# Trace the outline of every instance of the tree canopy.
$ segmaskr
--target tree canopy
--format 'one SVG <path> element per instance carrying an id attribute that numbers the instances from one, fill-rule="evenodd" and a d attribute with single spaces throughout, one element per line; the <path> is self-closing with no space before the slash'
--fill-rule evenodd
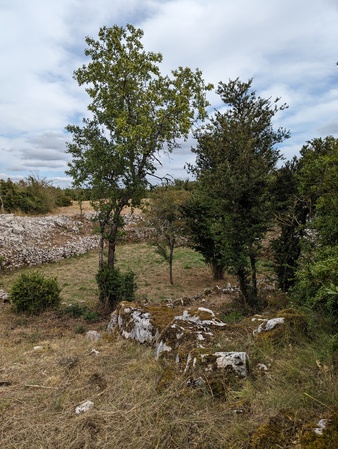
<path id="1" fill-rule="evenodd" d="M 273 129 L 273 118 L 276 113 L 286 108 L 286 104 L 278 106 L 279 98 L 274 100 L 257 97 L 255 91 L 251 90 L 252 80 L 244 83 L 237 79 L 226 83 L 219 83 L 217 92 L 227 107 L 225 112 L 216 111 L 208 124 L 196 133 L 198 144 L 194 151 L 196 155 L 196 165 L 190 168 L 197 178 L 197 189 L 196 200 L 207 209 L 209 236 L 215 243 L 217 248 L 218 265 L 222 265 L 236 275 L 240 283 L 242 293 L 247 302 L 254 305 L 257 299 L 256 264 L 261 242 L 271 219 L 271 211 L 269 195 L 269 188 L 271 176 L 281 155 L 276 145 L 290 136 L 284 128 Z M 201 248 L 199 241 L 197 248 L 203 255 L 209 248 Z"/>
<path id="2" fill-rule="evenodd" d="M 204 83 L 201 71 L 180 67 L 172 71 L 170 76 L 161 74 L 160 67 L 162 57 L 161 53 L 146 52 L 141 42 L 143 31 L 131 25 L 124 27 L 114 26 L 110 28 L 104 27 L 100 29 L 97 40 L 87 36 L 85 54 L 91 61 L 74 72 L 74 76 L 80 86 L 84 84 L 91 101 L 88 107 L 89 117 L 84 118 L 82 126 L 70 125 L 66 128 L 72 135 L 72 142 L 68 143 L 68 152 L 73 156 L 68 171 L 74 181 L 74 185 L 92 188 L 92 201 L 98 213 L 102 237 L 109 240 L 108 265 L 114 266 L 115 247 L 119 229 L 123 226 L 121 211 L 128 203 L 132 206 L 138 205 L 149 182 L 148 175 L 155 175 L 161 150 L 172 151 L 179 143 L 179 139 L 187 139 L 193 123 L 206 118 L 207 103 L 205 93 L 213 87 Z"/>

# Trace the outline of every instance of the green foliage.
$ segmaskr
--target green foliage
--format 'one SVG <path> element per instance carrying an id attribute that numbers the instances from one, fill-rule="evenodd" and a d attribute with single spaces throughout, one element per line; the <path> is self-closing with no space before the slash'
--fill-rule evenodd
<path id="1" fill-rule="evenodd" d="M 331 295 L 338 295 L 338 286 L 333 284 L 332 282 L 330 285 L 330 288 L 327 289 L 327 293 Z"/>
<path id="2" fill-rule="evenodd" d="M 295 158 L 291 161 L 289 161 L 276 172 L 272 180 L 270 191 L 273 205 L 273 211 L 280 233 L 278 237 L 272 241 L 271 247 L 273 251 L 275 262 L 275 271 L 277 275 L 279 287 L 286 293 L 295 283 L 295 274 L 301 252 L 301 243 L 304 230 L 308 215 L 308 209 L 306 204 L 298 194 L 299 188 L 299 161 Z"/>
<path id="3" fill-rule="evenodd" d="M 206 217 L 202 218 L 204 227 L 209 228 L 205 235 L 212 240 L 220 265 L 229 270 L 238 277 L 243 298 L 254 308 L 257 304 L 256 265 L 260 250 L 260 242 L 266 232 L 271 219 L 271 205 L 269 193 L 270 180 L 280 155 L 275 146 L 290 136 L 284 128 L 273 129 L 273 117 L 279 111 L 285 109 L 287 105 L 277 106 L 279 99 L 273 101 L 259 97 L 251 89 L 252 79 L 245 83 L 237 79 L 228 83 L 219 83 L 217 92 L 228 107 L 224 113 L 216 112 L 210 123 L 195 134 L 198 144 L 194 151 L 196 155 L 196 166 L 190 168 L 197 178 L 196 187 L 199 203 L 207 212 Z M 198 236 L 194 243 L 199 249 L 210 258 L 209 250 Z M 191 215 L 190 220 L 199 220 L 198 216 Z M 196 239 L 196 232 L 192 237 Z"/>
<path id="4" fill-rule="evenodd" d="M 311 258 L 306 252 L 307 259 L 303 260 L 297 273 L 297 281 L 292 293 L 293 299 L 299 304 L 321 312 L 331 318 L 332 323 L 338 323 L 338 295 L 334 289 L 334 285 L 338 285 L 338 246 L 334 246 L 329 248 L 323 248 L 313 253 Z"/>
<path id="5" fill-rule="evenodd" d="M 338 323 L 338 300 L 333 287 L 338 284 L 338 167 L 338 140 L 330 136 L 324 139 L 314 139 L 303 146 L 299 163 L 298 178 L 298 196 L 306 206 L 307 214 L 301 244 L 301 256 L 299 260 L 295 286 L 293 290 L 293 297 L 299 303 L 314 310 L 319 310 L 334 323 Z"/>
<path id="6" fill-rule="evenodd" d="M 149 184 L 148 176 L 155 173 L 158 160 L 158 153 L 165 145 L 170 153 L 178 144 L 178 139 L 187 139 L 192 125 L 197 120 L 203 120 L 206 116 L 207 103 L 204 93 L 213 86 L 206 86 L 199 70 L 194 71 L 181 67 L 171 72 L 171 76 L 162 76 L 160 72 L 161 54 L 152 52 L 145 52 L 141 42 L 143 31 L 128 24 L 125 28 L 116 26 L 110 28 L 104 27 L 99 30 L 98 40 L 87 37 L 85 55 L 91 58 L 90 62 L 75 71 L 74 76 L 80 86 L 84 85 L 92 102 L 88 107 L 92 116 L 83 120 L 83 126 L 70 125 L 66 128 L 72 135 L 72 142 L 67 144 L 68 152 L 73 156 L 67 173 L 73 177 L 75 187 L 86 187 L 91 189 L 91 199 L 98 215 L 102 240 L 108 240 L 108 265 L 114 267 L 116 241 L 123 224 L 120 213 L 126 205 L 137 206 L 145 195 L 146 189 Z"/>
<path id="7" fill-rule="evenodd" d="M 212 205 L 194 193 L 187 202 L 183 205 L 182 209 L 186 225 L 185 232 L 189 239 L 189 245 L 204 257 L 205 263 L 211 267 L 213 274 L 215 280 L 223 279 L 226 262 L 223 245 L 214 232 L 214 224 L 216 223 L 216 219 Z"/>
<path id="8" fill-rule="evenodd" d="M 113 310 L 120 301 L 133 301 L 134 299 L 137 286 L 135 279 L 135 274 L 131 271 L 122 274 L 119 269 L 110 267 L 106 264 L 103 264 L 99 269 L 96 278 L 99 289 L 99 298 L 102 303 L 110 306 Z"/>
<path id="9" fill-rule="evenodd" d="M 182 208 L 187 201 L 190 195 L 187 189 L 182 189 L 175 185 L 158 186 L 149 196 L 149 200 L 144 204 L 143 211 L 145 220 L 144 224 L 151 229 L 152 234 L 151 239 L 152 243 L 156 246 L 157 252 L 169 265 L 169 273 L 170 283 L 173 284 L 173 273 L 172 269 L 173 261 L 174 248 L 182 244 L 185 225 Z"/>
<path id="10" fill-rule="evenodd" d="M 321 244 L 330 245 L 338 243 L 338 140 L 330 136 L 323 139 L 314 139 L 302 147 L 301 154 L 299 176 L 299 193 L 307 205 L 309 212 L 309 220 L 311 228 L 316 230 Z"/>
<path id="11" fill-rule="evenodd" d="M 78 318 L 82 317 L 84 320 L 89 321 L 97 321 L 99 317 L 98 313 L 92 310 L 86 305 L 82 305 L 78 303 L 73 303 L 64 309 L 64 313 L 68 314 L 74 318 Z"/>
<path id="12" fill-rule="evenodd" d="M 60 292 L 61 290 L 58 285 L 56 278 L 45 278 L 40 272 L 33 272 L 28 274 L 21 274 L 10 290 L 10 298 L 16 312 L 26 312 L 29 314 L 35 315 L 49 308 L 58 308 L 60 301 Z"/>
<path id="13" fill-rule="evenodd" d="M 11 212 L 20 211 L 29 214 L 44 214 L 50 212 L 57 207 L 68 206 L 72 204 L 71 198 L 61 189 L 53 186 L 45 179 L 41 179 L 35 175 L 30 175 L 24 180 L 15 183 L 9 179 L 7 181 L 3 180 L 0 180 L 0 195 L 3 205 L 4 211 Z"/>

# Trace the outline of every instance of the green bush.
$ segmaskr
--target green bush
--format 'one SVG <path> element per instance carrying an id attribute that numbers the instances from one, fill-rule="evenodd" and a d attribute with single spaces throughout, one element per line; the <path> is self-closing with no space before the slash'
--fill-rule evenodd
<path id="1" fill-rule="evenodd" d="M 84 320 L 89 321 L 96 321 L 100 318 L 97 312 L 92 310 L 86 305 L 81 305 L 78 303 L 73 303 L 69 305 L 69 306 L 64 308 L 63 313 L 67 314 L 74 318 L 78 318 L 82 317 Z"/>
<path id="2" fill-rule="evenodd" d="M 40 272 L 34 272 L 27 274 L 21 274 L 10 290 L 10 297 L 16 312 L 26 312 L 30 314 L 35 315 L 49 308 L 54 308 L 58 307 L 61 299 L 60 294 L 61 289 L 59 287 L 56 278 L 45 278 Z"/>
<path id="3" fill-rule="evenodd" d="M 302 264 L 296 275 L 296 284 L 292 291 L 292 299 L 300 305 L 304 306 L 317 311 L 329 318 L 335 323 L 338 323 L 338 295 L 332 293 L 332 287 L 338 285 L 338 246 L 334 246 L 329 248 L 322 248 L 316 252 L 314 259 L 309 262 Z"/>
<path id="4" fill-rule="evenodd" d="M 135 296 L 135 292 L 137 288 L 137 285 L 135 281 L 135 273 L 129 271 L 122 274 L 118 268 L 111 268 L 106 265 L 108 264 L 104 264 L 100 267 L 96 276 L 96 280 L 99 288 L 99 298 L 101 302 L 112 307 L 113 309 L 116 308 L 117 303 L 121 301 L 133 301 Z"/>

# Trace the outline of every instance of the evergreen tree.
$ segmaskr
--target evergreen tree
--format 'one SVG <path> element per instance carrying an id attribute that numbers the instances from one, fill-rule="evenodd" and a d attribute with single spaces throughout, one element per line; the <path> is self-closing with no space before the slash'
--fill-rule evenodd
<path id="1" fill-rule="evenodd" d="M 273 129 L 272 120 L 276 113 L 286 108 L 286 104 L 278 106 L 279 98 L 273 101 L 256 96 L 255 91 L 251 90 L 252 80 L 244 83 L 237 79 L 228 83 L 219 83 L 217 92 L 227 107 L 225 112 L 216 112 L 210 123 L 196 133 L 198 144 L 194 151 L 196 155 L 196 165 L 190 169 L 196 175 L 197 181 L 198 198 L 208 207 L 208 217 L 209 235 L 222 252 L 222 265 L 237 276 L 242 294 L 248 304 L 254 308 L 258 303 L 256 267 L 261 245 L 261 239 L 265 234 L 272 217 L 272 210 L 269 192 L 271 176 L 280 157 L 279 151 L 275 146 L 290 136 L 284 128 Z M 200 252 L 204 254 L 208 248 L 201 248 Z"/>

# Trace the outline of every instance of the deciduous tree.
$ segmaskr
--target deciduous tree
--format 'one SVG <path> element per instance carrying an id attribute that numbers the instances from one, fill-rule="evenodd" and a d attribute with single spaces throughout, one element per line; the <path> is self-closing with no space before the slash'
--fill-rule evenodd
<path id="1" fill-rule="evenodd" d="M 170 282 L 173 286 L 173 259 L 175 247 L 183 241 L 184 229 L 184 224 L 182 207 L 187 201 L 190 195 L 188 191 L 184 189 L 175 188 L 174 186 L 162 186 L 156 188 L 145 203 L 144 208 L 145 225 L 151 229 L 152 241 L 156 246 L 158 254 L 164 258 L 169 264 L 169 276 Z"/>
<path id="2" fill-rule="evenodd" d="M 84 54 L 92 60 L 74 72 L 74 76 L 80 86 L 84 85 L 91 100 L 88 117 L 84 118 L 82 126 L 70 125 L 66 128 L 72 135 L 72 142 L 68 143 L 68 152 L 73 156 L 67 173 L 72 176 L 75 186 L 91 187 L 93 204 L 98 213 L 102 238 L 108 240 L 108 265 L 113 268 L 115 259 L 115 248 L 119 231 L 123 226 L 121 215 L 122 210 L 126 205 L 137 206 L 140 201 L 148 184 L 148 176 L 155 174 L 160 150 L 172 151 L 181 139 L 187 138 L 194 122 L 205 118 L 207 103 L 205 93 L 213 87 L 204 83 L 201 71 L 181 67 L 172 71 L 170 76 L 161 74 L 160 67 L 162 57 L 161 53 L 146 52 L 141 42 L 143 31 L 131 25 L 124 27 L 101 28 L 97 40 L 90 37 L 86 38 L 87 47 Z"/>

